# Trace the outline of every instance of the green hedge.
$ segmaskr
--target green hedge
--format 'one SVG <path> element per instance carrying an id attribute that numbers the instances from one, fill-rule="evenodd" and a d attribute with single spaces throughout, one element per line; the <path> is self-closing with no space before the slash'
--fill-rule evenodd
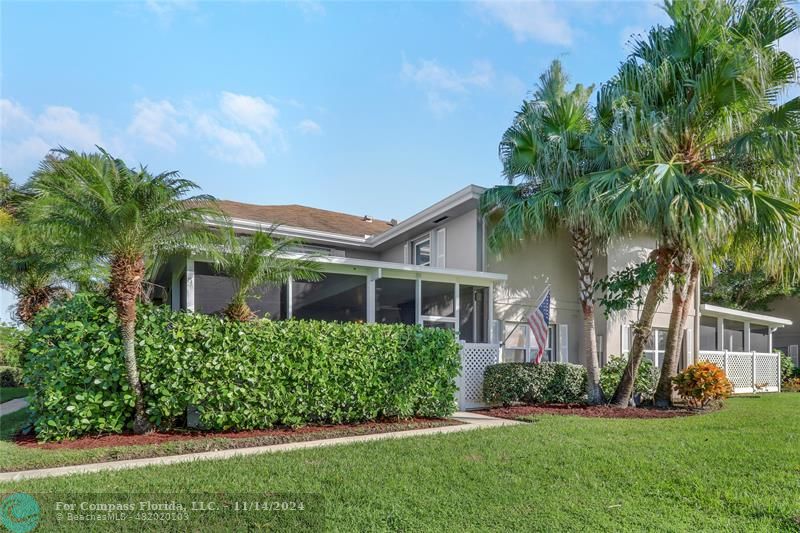
<path id="1" fill-rule="evenodd" d="M 649 359 L 643 357 L 638 368 L 637 376 L 634 382 L 634 394 L 639 394 L 642 400 L 651 400 L 655 393 L 659 379 L 660 371 Z M 611 398 L 620 382 L 623 374 L 627 365 L 627 357 L 621 356 L 611 355 L 606 365 L 601 368 L 600 375 L 600 381 L 601 387 L 606 398 Z"/>
<path id="2" fill-rule="evenodd" d="M 237 323 L 202 314 L 175 313 L 163 307 L 143 306 L 138 313 L 137 354 L 148 416 L 157 429 L 185 425 L 187 406 L 197 407 L 202 427 L 215 430 L 268 428 L 277 425 L 298 426 L 311 423 L 351 423 L 386 417 L 445 416 L 454 411 L 455 378 L 459 369 L 459 345 L 448 331 L 413 326 L 302 321 L 260 321 Z M 114 308 L 102 297 L 79 294 L 70 301 L 40 313 L 33 327 L 26 356 L 25 382 L 32 392 L 35 430 L 41 439 L 60 439 L 89 433 L 120 432 L 131 425 L 133 400 L 126 380 Z"/>
<path id="3" fill-rule="evenodd" d="M 573 364 L 544 362 L 539 364 L 523 363 L 501 363 L 487 367 L 484 372 L 483 391 L 484 399 L 487 403 L 508 405 L 515 403 L 537 404 L 542 403 L 571 403 L 584 402 L 586 398 L 586 387 L 587 373 L 585 367 Z"/>

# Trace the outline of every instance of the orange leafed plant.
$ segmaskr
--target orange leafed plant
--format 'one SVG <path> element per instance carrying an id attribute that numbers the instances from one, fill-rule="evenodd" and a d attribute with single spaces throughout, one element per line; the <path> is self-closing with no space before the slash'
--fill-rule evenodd
<path id="1" fill-rule="evenodd" d="M 711 401 L 728 397 L 733 391 L 733 386 L 726 376 L 724 371 L 709 361 L 703 361 L 690 366 L 673 378 L 674 387 L 678 394 L 694 407 L 704 407 Z"/>

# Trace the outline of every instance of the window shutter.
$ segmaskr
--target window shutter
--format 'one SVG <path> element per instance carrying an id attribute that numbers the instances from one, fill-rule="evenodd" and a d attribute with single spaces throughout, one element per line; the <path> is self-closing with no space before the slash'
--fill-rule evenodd
<path id="1" fill-rule="evenodd" d="M 622 355 L 626 355 L 630 351 L 629 344 L 629 326 L 624 324 L 621 327 L 621 349 Z"/>
<path id="2" fill-rule="evenodd" d="M 599 366 L 604 366 L 604 357 L 605 353 L 604 336 L 602 335 L 596 335 L 596 346 Z"/>
<path id="3" fill-rule="evenodd" d="M 407 242 L 404 244 L 403 251 L 403 260 L 404 264 L 408 264 L 411 262 L 410 259 L 410 244 L 411 243 Z"/>
<path id="4" fill-rule="evenodd" d="M 789 348 L 789 354 L 792 359 L 793 359 L 794 363 L 796 366 L 800 366 L 800 362 L 799 345 L 790 345 Z"/>
<path id="5" fill-rule="evenodd" d="M 441 268 L 446 268 L 446 228 L 441 228 L 436 231 L 436 251 L 435 266 Z"/>
<path id="6" fill-rule="evenodd" d="M 568 343 L 569 345 L 568 330 L 568 324 L 557 324 L 558 336 L 558 361 L 564 363 L 569 362 Z"/>

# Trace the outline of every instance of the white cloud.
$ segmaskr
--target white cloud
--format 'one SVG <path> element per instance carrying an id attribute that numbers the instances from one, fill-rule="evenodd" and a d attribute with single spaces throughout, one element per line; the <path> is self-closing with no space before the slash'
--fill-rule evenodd
<path id="1" fill-rule="evenodd" d="M 177 144 L 176 137 L 185 134 L 187 129 L 175 107 L 167 99 L 156 102 L 145 98 L 136 102 L 134 106 L 135 113 L 132 121 L 128 129 L 128 133 L 152 145 L 169 150 L 174 150 Z"/>
<path id="2" fill-rule="evenodd" d="M 62 106 L 49 106 L 37 115 L 29 113 L 19 104 L 8 99 L 1 99 L 0 104 L 0 123 L 2 127 L 2 138 L 0 144 L 0 166 L 9 167 L 37 161 L 44 157 L 48 150 L 61 146 L 82 151 L 90 151 L 95 149 L 95 145 L 104 145 L 104 137 L 95 119 L 84 117 L 73 108 Z"/>
<path id="3" fill-rule="evenodd" d="M 277 125 L 278 109 L 261 98 L 227 92 L 223 92 L 220 99 L 220 108 L 227 117 L 235 123 L 260 134 L 269 133 L 280 133 Z"/>
<path id="4" fill-rule="evenodd" d="M 314 121 L 310 119 L 305 119 L 298 122 L 297 128 L 301 133 L 308 134 L 319 134 L 323 131 L 320 125 Z"/>
<path id="5" fill-rule="evenodd" d="M 196 2 L 192 0 L 146 0 L 144 7 L 158 19 L 159 23 L 166 27 L 171 24 L 175 15 L 181 11 L 192 11 L 196 10 Z"/>
<path id="6" fill-rule="evenodd" d="M 206 114 L 201 114 L 195 121 L 198 132 L 213 142 L 211 152 L 217 158 L 246 166 L 252 166 L 264 163 L 267 157 L 249 133 L 238 131 L 222 126 L 212 117 Z"/>
<path id="7" fill-rule="evenodd" d="M 548 1 L 530 1 L 526 2 L 482 0 L 479 4 L 481 10 L 510 29 L 518 43 L 530 40 L 549 44 L 562 45 L 569 45 L 573 43 L 574 31 L 565 15 L 566 11 L 564 4 L 558 5 L 558 2 Z"/>
<path id="8" fill-rule="evenodd" d="M 470 72 L 466 73 L 460 73 L 453 69 L 441 66 L 435 60 L 422 60 L 415 64 L 409 62 L 403 57 L 402 76 L 425 91 L 429 106 L 437 115 L 442 115 L 454 110 L 456 106 L 456 96 L 467 94 L 471 88 L 487 88 L 492 85 L 494 78 L 494 71 L 492 65 L 487 61 L 475 61 Z"/>

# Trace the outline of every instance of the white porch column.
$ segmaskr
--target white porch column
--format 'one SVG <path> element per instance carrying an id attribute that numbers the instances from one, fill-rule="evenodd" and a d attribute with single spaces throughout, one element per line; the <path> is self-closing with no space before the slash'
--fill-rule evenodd
<path id="1" fill-rule="evenodd" d="M 724 332 L 724 319 L 721 317 L 717 317 L 717 350 L 726 350 Z"/>
<path id="2" fill-rule="evenodd" d="M 172 268 L 170 292 L 171 302 L 171 308 L 174 312 L 180 310 L 181 299 L 180 290 L 180 278 L 181 270 L 177 269 L 177 265 L 172 264 Z"/>
<path id="3" fill-rule="evenodd" d="M 496 342 L 495 336 L 494 317 L 494 284 L 492 283 L 488 289 L 488 323 L 487 336 L 489 343 Z"/>
<path id="4" fill-rule="evenodd" d="M 291 319 L 293 315 L 293 309 L 292 305 L 293 295 L 293 280 L 291 276 L 290 276 L 287 282 L 286 287 L 287 287 L 286 292 L 286 300 L 287 298 L 286 307 L 286 318 Z"/>
<path id="5" fill-rule="evenodd" d="M 194 267 L 194 262 L 192 259 L 188 259 L 186 265 L 186 310 L 191 311 L 195 311 L 195 290 Z"/>
<path id="6" fill-rule="evenodd" d="M 454 306 L 455 328 L 454 328 L 456 335 L 456 337 L 460 339 L 460 285 L 457 281 L 454 284 Z"/>
<path id="7" fill-rule="evenodd" d="M 382 270 L 379 268 L 367 275 L 367 291 L 366 295 L 367 315 L 367 323 L 375 323 L 376 317 L 376 281 L 382 277 Z"/>
<path id="8" fill-rule="evenodd" d="M 416 323 L 420 325 L 422 324 L 421 313 L 421 300 L 422 296 L 421 283 L 421 279 L 419 275 L 417 275 L 415 289 L 416 292 L 415 297 L 415 315 Z"/>
<path id="9" fill-rule="evenodd" d="M 751 341 L 750 322 L 744 322 L 744 352 L 751 352 Z"/>

